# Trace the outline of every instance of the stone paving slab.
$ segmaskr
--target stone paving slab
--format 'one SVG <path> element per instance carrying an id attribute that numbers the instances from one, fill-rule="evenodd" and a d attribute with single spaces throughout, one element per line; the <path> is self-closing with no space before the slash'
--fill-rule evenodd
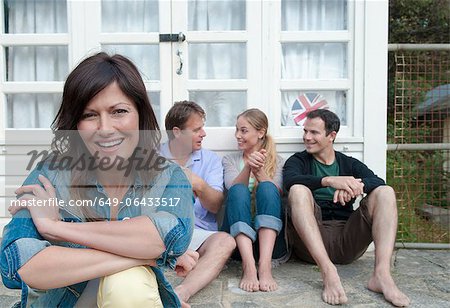
<path id="1" fill-rule="evenodd" d="M 241 263 L 236 261 L 230 261 L 225 269 L 216 280 L 192 298 L 190 302 L 193 308 L 216 308 L 279 307 L 331 307 L 321 301 L 321 295 L 322 285 L 320 273 L 317 266 L 306 264 L 296 260 L 291 261 L 276 268 L 273 272 L 280 288 L 276 291 L 268 293 L 262 292 L 248 293 L 238 288 L 241 272 Z M 401 249 L 396 251 L 393 260 L 392 274 L 399 286 L 412 300 L 411 307 L 450 307 L 450 250 L 415 250 Z M 371 292 L 365 287 L 373 269 L 374 255 L 373 251 L 367 253 L 357 261 L 349 265 L 338 265 L 338 270 L 349 300 L 348 307 L 392 307 L 384 299 L 382 295 Z M 9 307 L 19 299 L 19 292 L 15 290 L 8 290 L 1 284 L 0 289 L 0 307 Z M 172 273 L 168 273 L 168 278 L 175 285 L 182 281 Z"/>
<path id="2" fill-rule="evenodd" d="M 193 308 L 208 307 L 315 307 L 331 307 L 321 301 L 322 282 L 318 267 L 295 260 L 291 260 L 274 270 L 274 276 L 279 285 L 279 289 L 274 292 L 266 293 L 262 292 L 248 293 L 238 289 L 241 267 L 238 261 L 230 261 L 227 268 L 219 276 L 215 282 L 191 298 L 190 302 Z M 395 252 L 392 264 L 392 273 L 399 286 L 412 300 L 411 307 L 450 307 L 450 250 L 412 250 L 400 249 Z M 381 295 L 372 292 L 367 289 L 366 285 L 373 268 L 374 251 L 367 253 L 357 261 L 349 265 L 338 265 L 338 270 L 349 300 L 348 307 L 392 307 Z M 175 285 L 181 280 L 170 273 L 169 278 Z"/>

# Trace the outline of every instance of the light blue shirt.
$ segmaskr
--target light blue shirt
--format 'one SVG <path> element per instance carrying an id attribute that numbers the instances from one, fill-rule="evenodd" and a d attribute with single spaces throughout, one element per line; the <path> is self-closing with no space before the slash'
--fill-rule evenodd
<path id="1" fill-rule="evenodd" d="M 192 152 L 185 166 L 184 167 L 189 169 L 204 180 L 209 186 L 218 191 L 223 191 L 223 168 L 221 158 L 213 152 L 202 148 L 202 149 Z M 196 197 L 194 205 L 195 217 L 195 228 L 198 228 L 211 231 L 217 231 L 218 229 L 216 215 L 203 207 L 198 197 Z M 160 154 L 168 159 L 173 159 L 173 156 L 170 151 L 168 142 L 165 143 L 160 146 Z"/>

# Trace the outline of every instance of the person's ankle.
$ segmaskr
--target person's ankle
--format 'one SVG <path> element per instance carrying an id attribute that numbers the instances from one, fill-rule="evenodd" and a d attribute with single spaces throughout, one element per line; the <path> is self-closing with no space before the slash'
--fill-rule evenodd
<path id="1" fill-rule="evenodd" d="M 318 267 L 321 269 L 322 274 L 326 275 L 329 274 L 337 274 L 337 269 L 335 265 L 331 262 L 328 263 L 324 265 Z"/>
<path id="2" fill-rule="evenodd" d="M 255 269 L 256 271 L 256 267 L 255 262 L 242 262 L 242 265 L 243 269 L 249 270 L 253 270 Z"/>
<path id="3" fill-rule="evenodd" d="M 258 264 L 258 268 L 270 268 L 272 267 L 271 260 L 267 261 L 259 261 Z"/>
<path id="4" fill-rule="evenodd" d="M 187 302 L 191 296 L 189 292 L 185 286 L 181 285 L 175 287 L 175 293 L 177 294 L 181 301 Z"/>
<path id="5" fill-rule="evenodd" d="M 373 274 L 376 278 L 381 279 L 391 278 L 390 268 L 375 268 Z"/>

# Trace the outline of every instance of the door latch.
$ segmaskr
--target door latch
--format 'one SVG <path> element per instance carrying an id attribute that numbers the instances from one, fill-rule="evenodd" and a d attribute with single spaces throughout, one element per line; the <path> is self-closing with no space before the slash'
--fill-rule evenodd
<path id="1" fill-rule="evenodd" d="M 185 41 L 186 37 L 181 31 L 180 33 L 176 34 L 159 34 L 159 42 L 180 42 L 180 43 Z"/>

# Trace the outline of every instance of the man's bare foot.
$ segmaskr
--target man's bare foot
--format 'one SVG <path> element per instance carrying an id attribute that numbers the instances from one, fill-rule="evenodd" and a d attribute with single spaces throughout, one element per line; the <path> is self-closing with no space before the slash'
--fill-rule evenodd
<path id="1" fill-rule="evenodd" d="M 399 290 L 390 274 L 378 275 L 374 273 L 370 279 L 368 283 L 368 289 L 374 292 L 382 293 L 387 301 L 391 303 L 395 306 L 399 306 L 402 307 L 410 305 L 410 299 L 403 293 Z"/>
<path id="2" fill-rule="evenodd" d="M 268 264 L 264 264 L 260 263 L 258 267 L 259 289 L 260 291 L 269 292 L 277 290 L 278 286 L 272 275 L 272 267 L 271 262 L 268 262 Z"/>
<path id="3" fill-rule="evenodd" d="M 322 297 L 323 301 L 329 304 L 336 305 L 345 304 L 348 300 L 338 274 L 337 270 L 334 266 L 322 271 L 323 287 Z"/>
<path id="4" fill-rule="evenodd" d="M 257 277 L 257 273 L 256 266 L 253 264 L 243 264 L 243 272 L 239 287 L 243 290 L 249 292 L 254 292 L 259 290 L 259 282 Z"/>
<path id="5" fill-rule="evenodd" d="M 181 303 L 181 307 L 184 308 L 191 308 L 190 304 L 187 303 L 188 299 L 189 301 L 190 296 L 187 292 L 187 291 L 182 285 L 178 285 L 174 290 L 178 297 Z"/>

